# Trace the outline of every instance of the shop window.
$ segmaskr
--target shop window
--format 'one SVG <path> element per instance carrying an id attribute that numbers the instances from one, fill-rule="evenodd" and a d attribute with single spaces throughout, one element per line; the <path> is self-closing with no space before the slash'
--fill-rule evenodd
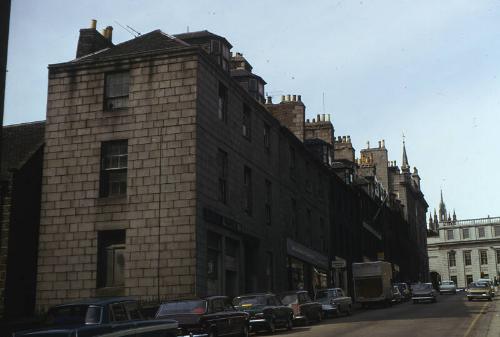
<path id="1" fill-rule="evenodd" d="M 227 88 L 220 82 L 219 81 L 218 100 L 218 118 L 225 123 L 227 122 Z"/>
<path id="2" fill-rule="evenodd" d="M 218 183 L 218 200 L 225 204 L 227 201 L 227 186 L 228 164 L 228 156 L 226 152 L 220 149 L 219 148 L 217 156 L 218 176 L 219 176 Z"/>
<path id="3" fill-rule="evenodd" d="M 273 256 L 272 252 L 266 252 L 266 270 L 267 290 L 271 292 L 274 288 L 274 277 L 273 273 L 274 269 Z"/>
<path id="4" fill-rule="evenodd" d="M 107 231 L 98 231 L 98 250 L 97 273 L 97 288 L 108 287 L 120 287 L 124 285 L 125 256 L 124 257 L 125 247 L 125 230 L 111 230 Z"/>
<path id="5" fill-rule="evenodd" d="M 100 191 L 100 196 L 104 197 L 126 195 L 127 187 L 128 150 L 128 140 L 120 140 L 116 141 L 103 142 L 101 148 L 101 168 Z"/>
<path id="6" fill-rule="evenodd" d="M 464 251 L 464 264 L 465 266 L 469 266 L 472 265 L 471 260 L 471 251 Z"/>
<path id="7" fill-rule="evenodd" d="M 129 97 L 129 72 L 121 72 L 117 73 L 112 73 L 106 74 L 105 81 L 105 97 L 104 101 L 105 105 L 105 111 L 111 111 L 115 110 L 124 109 L 128 107 Z"/>
<path id="8" fill-rule="evenodd" d="M 448 263 L 449 267 L 455 267 L 456 265 L 456 255 L 455 251 L 450 251 L 452 252 L 448 252 Z"/>
<path id="9" fill-rule="evenodd" d="M 481 250 L 479 251 L 480 255 L 480 264 L 482 265 L 486 265 L 488 264 L 488 260 L 487 251 L 485 250 Z"/>

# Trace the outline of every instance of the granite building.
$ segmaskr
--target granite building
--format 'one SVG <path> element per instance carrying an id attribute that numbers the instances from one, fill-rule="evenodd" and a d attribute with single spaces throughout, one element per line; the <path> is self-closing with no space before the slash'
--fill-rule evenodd
<path id="1" fill-rule="evenodd" d="M 81 30 L 75 60 L 49 66 L 49 75 L 46 123 L 40 123 L 41 142 L 36 149 L 41 192 L 33 191 L 33 207 L 38 206 L 40 219 L 30 219 L 30 232 L 38 243 L 37 250 L 29 255 L 36 260 L 36 301 L 38 309 L 73 299 L 96 296 L 131 295 L 144 299 L 169 299 L 217 294 L 235 295 L 255 291 L 279 291 L 301 288 L 309 290 L 335 285 L 352 294 L 351 263 L 383 259 L 392 262 L 396 280 L 424 280 L 427 276 L 420 252 L 425 242 L 419 235 L 421 215 L 426 209 L 417 171 L 410 173 L 406 158 L 400 170 L 388 162 L 386 146 L 362 150 L 360 160 L 356 160 L 350 137 L 335 137 L 330 115 L 322 114 L 311 120 L 306 119 L 306 107 L 300 95 L 284 95 L 278 103 L 264 97 L 265 79 L 253 73 L 252 65 L 239 53 L 231 53 L 232 46 L 224 37 L 205 31 L 172 36 L 157 30 L 114 45 L 111 26 L 99 34 L 94 20 L 91 27 Z"/>
<path id="2" fill-rule="evenodd" d="M 500 277 L 500 217 L 492 217 L 458 220 L 454 210 L 452 215 L 448 213 L 441 193 L 441 199 L 438 214 L 434 210 L 434 216 L 429 218 L 428 252 L 430 273 L 433 282 L 437 284 L 442 280 L 453 280 L 458 287 L 465 287 L 470 283 L 480 278 L 487 278 L 498 281 Z"/>

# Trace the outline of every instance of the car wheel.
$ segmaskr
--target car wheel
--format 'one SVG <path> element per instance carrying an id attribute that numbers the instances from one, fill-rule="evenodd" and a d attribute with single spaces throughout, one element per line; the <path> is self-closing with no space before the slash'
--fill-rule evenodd
<path id="1" fill-rule="evenodd" d="M 217 337 L 217 333 L 215 329 L 211 329 L 209 332 L 208 337 Z"/>
<path id="2" fill-rule="evenodd" d="M 417 304 L 419 302 L 417 300 L 413 300 L 413 304 Z"/>
<path id="3" fill-rule="evenodd" d="M 492 301 L 492 297 L 490 297 L 489 296 L 488 301 Z"/>
<path id="4" fill-rule="evenodd" d="M 472 301 L 472 298 L 468 298 L 468 301 Z"/>
<path id="5" fill-rule="evenodd" d="M 286 324 L 286 328 L 288 331 L 292 330 L 293 326 L 293 322 L 291 317 L 290 316 L 287 320 Z"/>

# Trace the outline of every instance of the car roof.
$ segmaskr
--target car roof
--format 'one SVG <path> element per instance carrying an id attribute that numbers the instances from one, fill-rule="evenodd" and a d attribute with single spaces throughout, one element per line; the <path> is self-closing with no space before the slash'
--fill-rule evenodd
<path id="1" fill-rule="evenodd" d="M 239 295 L 234 298 L 237 298 L 247 297 L 266 296 L 277 296 L 273 293 L 249 293 L 247 294 Z"/>
<path id="2" fill-rule="evenodd" d="M 75 301 L 58 305 L 54 306 L 55 307 L 60 307 L 78 305 L 107 305 L 112 303 L 123 302 L 136 302 L 137 300 L 136 298 L 132 297 L 104 297 L 100 298 L 90 298 L 82 299 Z"/>

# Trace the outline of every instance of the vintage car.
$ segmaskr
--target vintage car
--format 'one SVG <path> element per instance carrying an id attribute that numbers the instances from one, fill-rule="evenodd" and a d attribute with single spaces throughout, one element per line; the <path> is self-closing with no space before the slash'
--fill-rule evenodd
<path id="1" fill-rule="evenodd" d="M 433 283 L 418 283 L 412 285 L 412 299 L 414 304 L 425 301 L 429 301 L 433 303 L 437 302 L 437 292 L 434 288 L 432 284 Z"/>
<path id="2" fill-rule="evenodd" d="M 178 336 L 200 336 L 210 337 L 233 335 L 248 336 L 249 332 L 249 314 L 245 312 L 236 310 L 227 296 L 213 296 L 201 299 L 184 300 L 165 302 L 160 305 L 155 317 L 157 319 L 173 319 L 179 322 L 179 331 Z"/>
<path id="3" fill-rule="evenodd" d="M 323 317 L 323 312 L 321 303 L 312 301 L 307 291 L 303 290 L 299 290 L 295 291 L 290 291 L 282 293 L 279 296 L 282 303 L 288 307 L 292 308 L 294 315 L 294 323 L 309 323 L 313 321 L 321 321 Z"/>
<path id="4" fill-rule="evenodd" d="M 336 315 L 343 313 L 350 315 L 352 312 L 352 301 L 351 297 L 345 295 L 341 288 L 329 288 L 327 289 L 320 289 L 316 291 L 315 298 L 317 302 L 321 303 L 324 317 Z"/>
<path id="5" fill-rule="evenodd" d="M 439 286 L 439 293 L 442 294 L 447 293 L 456 294 L 457 290 L 457 288 L 454 282 L 455 281 L 449 280 L 445 281 L 442 281 Z"/>
<path id="6" fill-rule="evenodd" d="M 293 310 L 289 307 L 283 305 L 276 295 L 269 293 L 262 294 L 250 294 L 239 296 L 233 299 L 233 304 L 236 309 L 247 312 L 250 316 L 249 322 L 251 331 L 255 331 L 266 330 L 273 333 L 275 332 L 276 328 L 286 328 L 287 330 L 291 330 L 293 325 Z"/>
<path id="7" fill-rule="evenodd" d="M 410 287 L 405 283 L 397 283 L 394 285 L 398 286 L 400 292 L 402 296 L 405 301 L 410 299 L 412 295 L 411 292 Z"/>
<path id="8" fill-rule="evenodd" d="M 495 297 L 495 286 L 493 280 L 484 278 L 481 278 L 476 281 L 477 282 L 486 282 L 490 285 L 492 292 L 492 296 Z"/>
<path id="9" fill-rule="evenodd" d="M 178 328 L 178 323 L 174 320 L 170 319 L 160 320 L 144 320 L 140 311 L 138 303 L 136 300 L 129 298 L 105 298 L 101 299 L 89 299 L 67 304 L 60 305 L 53 307 L 48 311 L 44 327 L 36 330 L 29 330 L 13 333 L 13 337 L 30 336 L 76 336 L 80 337 L 101 336 L 143 336 L 154 337 L 177 336 Z"/>
<path id="10" fill-rule="evenodd" d="M 481 282 L 475 281 L 477 282 L 472 282 L 468 287 L 466 292 L 468 300 L 471 301 L 474 299 L 486 299 L 490 301 L 492 301 L 493 296 L 492 289 L 492 288 L 488 282 Z"/>
<path id="11" fill-rule="evenodd" d="M 398 286 L 396 285 L 394 285 L 393 288 L 393 297 L 392 302 L 395 303 L 401 303 L 403 301 L 403 297 L 400 291 Z"/>

